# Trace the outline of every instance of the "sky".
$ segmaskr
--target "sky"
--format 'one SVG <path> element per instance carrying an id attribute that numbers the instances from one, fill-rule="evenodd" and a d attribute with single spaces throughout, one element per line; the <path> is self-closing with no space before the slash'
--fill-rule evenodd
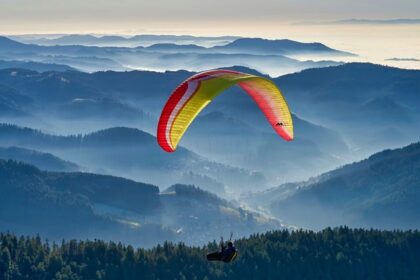
<path id="1" fill-rule="evenodd" d="M 358 54 L 355 61 L 366 61 L 406 68 L 420 69 L 420 62 L 411 59 L 420 60 L 420 0 L 245 0 L 111 0 L 0 0 L 0 35 L 25 34 L 116 34 L 123 35 L 146 34 L 185 34 L 210 36 L 231 35 L 277 39 L 285 38 L 305 42 L 321 42 L 333 48 Z M 351 25 L 317 24 L 353 18 L 373 20 L 402 19 L 418 19 L 418 24 L 402 25 L 391 24 Z M 408 58 L 412 60 L 389 61 L 391 58 Z M 324 59 L 310 57 L 306 59 Z"/>
<path id="2" fill-rule="evenodd" d="M 380 19 L 403 18 L 420 18 L 420 0 L 414 0 L 306 0 L 216 0 L 209 1 L 201 0 L 95 0 L 0 0 L 0 33 L 4 34 L 21 33 L 173 33 L 225 33 L 257 32 L 262 28 L 270 28 L 279 24 L 307 21 L 325 21 L 352 18 Z"/>

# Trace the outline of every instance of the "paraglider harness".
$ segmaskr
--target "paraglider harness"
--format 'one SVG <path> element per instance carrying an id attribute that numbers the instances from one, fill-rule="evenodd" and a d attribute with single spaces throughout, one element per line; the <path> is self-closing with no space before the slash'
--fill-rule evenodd
<path id="1" fill-rule="evenodd" d="M 220 251 L 214 252 L 207 255 L 207 260 L 210 261 L 222 261 L 226 263 L 227 263 L 231 262 L 235 260 L 237 256 L 237 251 L 235 247 L 233 246 L 233 242 L 231 241 L 232 237 L 232 232 L 229 241 L 227 242 L 227 246 L 225 246 L 223 239 L 223 237 L 221 237 L 220 245 L 221 249 Z"/>

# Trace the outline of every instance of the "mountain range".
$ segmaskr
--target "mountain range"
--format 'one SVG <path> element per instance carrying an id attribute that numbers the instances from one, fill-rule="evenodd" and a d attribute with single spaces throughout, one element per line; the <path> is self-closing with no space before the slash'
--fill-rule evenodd
<path id="1" fill-rule="evenodd" d="M 30 103 L 18 103 L 15 107 L 21 111 L 23 116 L 25 112 L 35 115 L 46 123 L 30 120 L 26 122 L 19 121 L 26 126 L 32 126 L 59 134 L 67 133 L 87 133 L 112 126 L 132 126 L 148 132 L 155 133 L 157 120 L 168 93 L 181 81 L 194 73 L 183 71 L 159 73 L 139 71 L 127 72 L 101 72 L 90 74 L 79 72 L 54 72 L 40 73 L 24 70 L 0 70 L 0 84 L 29 99 Z M 237 166 L 262 173 L 281 182 L 292 179 L 303 179 L 309 170 L 316 172 L 326 171 L 347 159 L 349 151 L 340 135 L 325 127 L 306 121 L 295 115 L 295 123 L 298 134 L 295 142 L 291 143 L 285 152 L 285 144 L 274 134 L 259 110 L 250 98 L 236 88 L 233 88 L 216 99 L 211 106 L 202 113 L 184 137 L 185 145 L 198 154 L 228 165 Z M 257 151 L 264 146 L 270 146 L 281 154 L 273 160 L 268 160 L 270 156 Z M 278 176 L 278 171 L 266 166 L 270 163 L 283 166 L 282 176 Z M 222 139 L 223 145 L 215 145 L 222 134 L 232 140 L 227 142 Z M 237 67 L 233 69 L 249 72 L 253 71 L 249 69 Z M 291 158 L 299 158 L 299 163 L 290 161 Z M 249 153 L 251 143 L 253 152 Z M 54 92 L 53 97 L 49 92 Z M 10 92 L 7 96 L 13 96 Z"/>
<path id="2" fill-rule="evenodd" d="M 294 114 L 296 140 L 291 143 L 283 143 L 272 131 L 258 108 L 249 97 L 236 87 L 217 97 L 200 115 L 187 132 L 181 144 L 203 157 L 232 166 L 237 166 L 264 174 L 272 186 L 285 182 L 302 180 L 320 174 L 340 165 L 361 159 L 385 148 L 402 146 L 418 140 L 419 105 L 420 71 L 406 70 L 370 64 L 351 63 L 340 66 L 307 70 L 273 79 L 283 92 Z M 106 71 L 89 74 L 81 72 L 38 72 L 16 69 L 0 70 L 0 105 L 4 107 L 3 116 L 31 116 L 28 121 L 18 120 L 20 125 L 37 128 L 59 134 L 70 134 L 87 133 L 111 127 L 133 127 L 154 134 L 159 115 L 169 93 L 183 80 L 194 73 L 182 71 L 160 73 L 143 71 L 119 72 Z M 252 69 L 236 67 L 230 69 L 259 74 Z"/>
<path id="3" fill-rule="evenodd" d="M 316 229 L 344 224 L 356 227 L 403 228 L 418 228 L 418 177 L 420 144 L 416 143 L 402 149 L 379 151 L 419 141 L 420 107 L 420 71 L 399 69 L 366 63 L 344 63 L 335 61 L 300 61 L 290 56 L 312 53 L 331 58 L 353 55 L 318 43 L 304 43 L 288 40 L 271 40 L 233 37 L 213 38 L 146 36 L 139 38 L 70 36 L 52 39 L 41 45 L 0 37 L 0 158 L 26 162 L 32 165 L 0 160 L 0 172 L 5 196 L 0 199 L 0 228 L 26 234 L 40 233 L 57 240 L 63 238 L 99 238 L 120 240 L 137 245 L 148 246 L 164 240 L 179 241 L 189 240 L 191 244 L 200 245 L 232 230 L 241 236 L 282 227 L 280 220 L 293 226 Z M 289 73 L 272 79 L 281 89 L 292 111 L 296 137 L 293 142 L 285 143 L 272 131 L 260 110 L 240 88 L 234 87 L 217 97 L 196 119 L 186 133 L 177 152 L 170 154 L 163 152 L 156 143 L 155 133 L 158 118 L 168 96 L 179 83 L 203 68 L 222 67 L 266 77 Z M 129 71 L 138 68 L 159 71 Z M 18 204 L 23 210 L 12 210 Z M 261 212 L 245 210 L 254 208 Z M 78 41 L 86 45 L 72 44 Z"/>
<path id="4" fill-rule="evenodd" d="M 419 217 L 420 193 L 419 189 L 420 181 L 420 142 L 405 147 L 393 150 L 387 150 L 377 153 L 362 161 L 350 164 L 300 183 L 288 184 L 260 193 L 248 196 L 247 201 L 254 205 L 260 205 L 265 204 L 273 215 L 296 226 L 318 229 L 328 226 L 347 225 L 353 227 L 393 229 L 411 229 L 420 228 Z"/>
<path id="5" fill-rule="evenodd" d="M 308 54 L 323 55 L 327 57 L 352 56 L 352 54 L 332 49 L 320 43 L 304 43 L 288 40 L 268 40 L 256 38 L 240 38 L 221 46 L 206 47 L 194 45 L 180 45 L 172 43 L 156 44 L 147 47 L 139 46 L 134 48 L 120 47 L 102 47 L 82 45 L 55 45 L 45 46 L 33 44 L 24 44 L 5 37 L 0 37 L 0 59 L 7 60 L 20 60 L 51 64 L 64 64 L 79 70 L 89 72 L 108 70 L 120 71 L 134 69 L 146 69 L 160 71 L 184 69 L 198 71 L 213 68 L 240 65 L 257 69 L 263 72 L 278 75 L 297 71 L 308 68 L 337 65 L 342 62 L 330 61 L 302 61 L 285 56 L 287 55 Z"/>
<path id="6" fill-rule="evenodd" d="M 0 145 L 5 147 L 14 146 L 50 153 L 61 158 L 85 167 L 89 171 L 99 172 L 105 174 L 110 174 L 165 186 L 180 182 L 200 183 L 203 188 L 218 191 L 223 195 L 224 189 L 220 184 L 227 186 L 232 190 L 242 190 L 257 188 L 266 184 L 265 178 L 262 173 L 234 167 L 208 160 L 182 147 L 178 149 L 177 153 L 169 154 L 162 151 L 158 145 L 155 137 L 143 131 L 137 129 L 118 127 L 103 130 L 84 135 L 75 135 L 65 136 L 49 135 L 36 130 L 9 125 L 0 125 Z M 209 185 L 206 185 L 203 176 L 208 177 Z M 218 181 L 219 189 L 211 189 Z"/>
<path id="7" fill-rule="evenodd" d="M 0 60 L 0 69 L 24 69 L 31 70 L 39 72 L 56 71 L 76 71 L 75 69 L 71 67 L 64 64 L 45 63 L 28 61 L 8 60 Z"/>
<path id="8" fill-rule="evenodd" d="M 69 35 L 59 34 L 55 35 L 24 35 L 8 36 L 11 38 L 20 42 L 25 43 L 43 45 L 75 45 L 98 46 L 98 47 L 105 46 L 111 47 L 113 46 L 126 47 L 149 46 L 155 44 L 167 44 L 165 43 L 174 44 L 172 43 L 181 44 L 194 44 L 202 46 L 224 45 L 241 37 L 229 36 L 209 37 L 185 35 L 138 35 L 130 36 L 108 35 L 91 35 L 73 34 Z"/>
<path id="9" fill-rule="evenodd" d="M 303 118 L 328 127 L 340 133 L 349 145 L 364 155 L 388 148 L 401 146 L 419 140 L 418 130 L 420 119 L 419 109 L 420 103 L 420 71 L 394 68 L 365 63 L 352 63 L 340 66 L 306 70 L 299 73 L 290 74 L 275 79 L 276 83 L 280 86 L 286 96 L 290 106 L 296 114 Z"/>
<path id="10" fill-rule="evenodd" d="M 238 236 L 248 235 L 256 231 L 263 231 L 282 227 L 278 221 L 243 209 L 214 195 L 193 186 L 176 185 L 161 193 L 158 187 L 121 178 L 87 173 L 70 172 L 45 172 L 27 164 L 0 160 L 1 195 L 0 200 L 0 230 L 24 234 L 41 234 L 49 239 L 58 241 L 64 238 L 72 239 L 103 238 L 122 241 L 138 246 L 147 247 L 165 240 L 183 240 L 190 244 L 201 244 L 234 230 Z"/>

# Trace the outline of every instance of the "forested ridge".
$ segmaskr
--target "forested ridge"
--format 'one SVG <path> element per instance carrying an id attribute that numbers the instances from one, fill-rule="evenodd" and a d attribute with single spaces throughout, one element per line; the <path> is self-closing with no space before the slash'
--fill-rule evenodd
<path id="1" fill-rule="evenodd" d="M 201 248 L 186 246 L 182 243 L 176 244 L 166 243 L 149 250 L 135 248 L 118 243 L 97 240 L 91 241 L 64 241 L 60 244 L 52 244 L 39 237 L 20 237 L 10 233 L 0 233 L 0 279 L 182 279 L 419 279 L 420 271 L 420 231 L 388 231 L 341 228 L 328 228 L 318 232 L 300 230 L 296 231 L 277 231 L 254 235 L 235 242 L 240 254 L 233 264 L 208 263 L 205 258 L 206 253 L 217 248 L 217 244 L 213 242 Z"/>
<path id="2" fill-rule="evenodd" d="M 389 149 L 376 153 L 364 160 L 343 166 L 306 182 L 295 188 L 296 192 L 282 199 L 273 199 L 270 208 L 272 214 L 301 227 L 316 229 L 320 229 L 330 226 L 345 224 L 351 227 L 390 229 L 420 229 L 420 223 L 420 141 L 397 149 Z M 266 196 L 276 197 L 267 191 Z"/>

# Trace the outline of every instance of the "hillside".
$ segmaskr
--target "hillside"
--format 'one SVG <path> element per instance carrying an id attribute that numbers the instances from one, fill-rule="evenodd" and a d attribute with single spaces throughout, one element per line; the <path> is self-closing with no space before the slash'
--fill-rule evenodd
<path id="1" fill-rule="evenodd" d="M 0 69 L 24 69 L 36 71 L 40 72 L 57 71 L 75 71 L 75 69 L 66 65 L 60 64 L 51 64 L 39 62 L 26 61 L 12 60 L 0 60 Z"/>
<path id="2" fill-rule="evenodd" d="M 0 116 L 5 117 L 24 117 L 30 115 L 30 114 L 26 112 L 25 107 L 34 101 L 29 97 L 20 93 L 19 90 L 0 84 Z"/>
<path id="3" fill-rule="evenodd" d="M 332 130 L 309 122 L 293 114 L 294 127 L 296 138 L 291 142 L 284 142 L 271 132 L 264 118 L 257 108 L 253 108 L 254 104 L 249 104 L 246 109 L 242 106 L 243 116 L 230 110 L 220 111 L 213 111 L 209 108 L 209 114 L 204 112 L 192 123 L 183 140 L 184 145 L 204 156 L 245 168 L 258 171 L 264 174 L 272 185 L 289 181 L 300 180 L 305 177 L 310 169 L 312 174 L 322 173 L 341 164 L 350 158 L 349 148 L 339 134 Z M 239 95 L 236 102 L 240 103 L 248 97 L 241 93 L 231 93 Z M 218 108 L 223 102 L 214 101 L 214 107 Z"/>
<path id="4" fill-rule="evenodd" d="M 23 148 L 15 147 L 0 147 L 0 159 L 9 160 L 19 161 L 28 163 L 35 166 L 41 170 L 56 171 L 80 171 L 82 168 L 76 164 L 68 161 L 65 161 L 53 155 L 48 153 L 44 153 L 33 150 Z"/>
<path id="5" fill-rule="evenodd" d="M 365 63 L 349 63 L 341 66 L 307 70 L 297 73 L 287 75 L 274 79 L 284 92 L 289 103 L 295 113 L 301 117 L 326 126 L 338 131 L 342 136 L 346 138 L 349 144 L 364 154 L 376 152 L 385 148 L 401 146 L 419 140 L 417 131 L 420 121 L 420 70 L 407 70 Z"/>
<path id="6" fill-rule="evenodd" d="M 405 229 L 413 229 L 420 228 L 419 206 L 420 202 L 420 143 L 416 143 L 400 149 L 388 150 L 375 154 L 365 160 L 351 164 L 324 174 L 307 182 L 294 185 L 296 191 L 287 196 L 280 197 L 276 200 L 271 201 L 271 210 L 274 215 L 283 219 L 288 222 L 299 226 L 318 229 L 324 227 L 344 224 L 356 227 L 369 227 L 392 229 L 396 228 Z M 277 193 L 276 189 L 271 192 Z"/>
<path id="7" fill-rule="evenodd" d="M 232 231 L 237 236 L 247 236 L 256 232 L 262 232 L 284 228 L 282 224 L 276 220 L 267 216 L 245 210 L 235 204 L 222 199 L 211 193 L 202 190 L 194 186 L 177 184 L 171 187 L 161 193 L 160 200 L 164 206 L 163 215 L 165 223 L 176 228 L 179 235 L 179 240 L 188 244 L 202 245 L 206 243 L 210 240 L 215 240 L 223 236 L 228 236 Z"/>
<path id="8" fill-rule="evenodd" d="M 194 186 L 176 185 L 161 193 L 156 186 L 116 177 L 89 173 L 71 172 L 44 172 L 28 164 L 0 160 L 0 193 L 0 231 L 9 231 L 21 234 L 40 234 L 52 240 L 71 239 L 101 238 L 125 242 L 137 246 L 149 247 L 165 240 L 172 241 L 183 241 L 189 244 L 201 245 L 218 238 L 221 233 L 227 235 L 233 230 L 237 236 L 247 236 L 255 232 L 263 232 L 268 230 L 281 229 L 282 225 L 276 220 L 244 209 Z"/>
<path id="9" fill-rule="evenodd" d="M 192 172 L 197 175 L 202 175 L 210 178 L 208 186 L 202 180 L 198 181 L 203 188 L 211 190 L 215 180 L 227 185 L 232 189 L 246 189 L 264 185 L 265 181 L 263 174 L 244 169 L 238 168 L 208 160 L 184 148 L 180 147 L 176 153 L 170 154 L 163 152 L 157 144 L 155 136 L 134 128 L 118 127 L 102 130 L 84 135 L 76 135 L 62 136 L 46 134 L 40 131 L 11 125 L 0 124 L 0 146 L 16 146 L 51 153 L 61 158 L 75 163 L 85 167 L 92 171 L 104 174 L 110 174 L 152 183 L 163 186 L 168 186 L 183 181 L 184 175 Z M 197 183 L 191 179 L 190 184 Z"/>
<path id="10" fill-rule="evenodd" d="M 343 227 L 334 229 L 328 228 L 317 233 L 310 231 L 276 231 L 264 234 L 254 235 L 249 238 L 237 240 L 235 243 L 239 251 L 238 259 L 233 264 L 222 264 L 208 263 L 205 259 L 205 254 L 218 248 L 215 242 L 203 247 L 189 247 L 183 244 L 165 243 L 149 250 L 139 249 L 117 243 L 98 240 L 92 241 L 78 241 L 74 240 L 55 245 L 46 244 L 40 237 L 19 237 L 12 234 L 0 234 L 0 278 L 24 279 L 24 275 L 34 279 L 172 279 L 327 279 L 413 279 L 417 279 L 420 272 L 418 264 L 420 260 L 420 233 L 416 231 L 387 231 L 352 229 Z"/>
<path id="11" fill-rule="evenodd" d="M 80 238 L 101 238 L 119 240 L 149 246 L 158 240 L 164 240 L 173 238 L 170 231 L 149 224 L 141 228 L 130 227 L 122 222 L 98 215 L 94 209 L 94 203 L 107 203 L 116 204 L 120 202 L 118 194 L 133 187 L 138 188 L 138 193 L 130 191 L 132 200 L 137 199 L 136 204 L 143 199 L 147 202 L 148 208 L 156 207 L 158 188 L 153 186 L 137 183 L 123 179 L 117 179 L 112 177 L 78 173 L 49 173 L 41 171 L 32 166 L 26 164 L 0 160 L 0 179 L 2 183 L 0 187 L 2 194 L 0 198 L 0 227 L 2 231 L 10 231 L 22 234 L 41 234 L 52 240 Z M 104 181 L 110 183 L 114 193 L 104 192 L 106 185 Z M 123 202 L 129 207 L 129 201 L 126 197 Z M 111 183 L 121 186 L 119 191 Z M 66 183 L 73 179 L 73 184 L 67 186 Z M 100 195 L 94 195 L 95 188 L 102 192 L 95 191 Z"/>

